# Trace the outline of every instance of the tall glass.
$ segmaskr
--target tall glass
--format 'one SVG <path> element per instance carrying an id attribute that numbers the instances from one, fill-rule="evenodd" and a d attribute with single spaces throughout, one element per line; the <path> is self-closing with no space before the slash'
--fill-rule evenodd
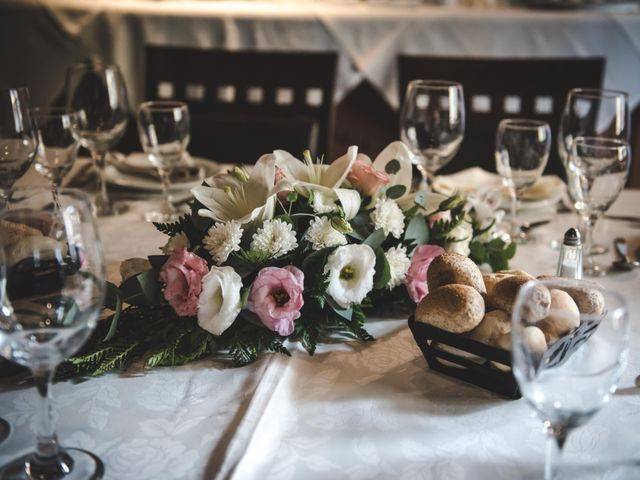
<path id="1" fill-rule="evenodd" d="M 101 247 L 88 198 L 81 192 L 63 189 L 59 193 L 59 208 L 54 205 L 52 191 L 46 188 L 14 189 L 8 193 L 6 209 L 0 212 L 4 257 L 0 266 L 0 297 L 3 308 L 0 314 L 0 353 L 6 358 L 30 369 L 41 401 L 41 406 L 36 435 L 37 443 L 34 451 L 0 468 L 0 479 L 35 478 L 40 480 L 102 478 L 104 468 L 101 461 L 91 453 L 77 448 L 62 448 L 59 444 L 53 422 L 51 406 L 51 387 L 55 369 L 59 363 L 77 351 L 89 337 L 98 321 L 105 295 L 105 267 Z"/>
<path id="2" fill-rule="evenodd" d="M 569 194 L 576 210 L 579 214 L 585 231 L 583 247 L 585 252 L 584 265 L 584 275 L 589 276 L 600 276 L 606 273 L 606 269 L 597 264 L 591 254 L 591 245 L 593 245 L 593 230 L 598 219 L 611 206 L 618 196 L 626 183 L 631 161 L 629 144 L 622 140 L 597 137 L 577 137 L 574 141 L 566 167 Z"/>
<path id="3" fill-rule="evenodd" d="M 523 396 L 539 416 L 548 435 L 544 480 L 551 480 L 557 477 L 561 451 L 570 432 L 588 421 L 608 402 L 616 388 L 627 361 L 629 342 L 629 326 L 628 307 L 623 297 L 588 281 L 564 279 L 533 280 L 523 286 L 518 293 L 512 317 L 512 369 Z M 541 312 L 542 290 L 550 290 L 552 301 L 545 320 L 536 322 L 532 312 Z M 554 348 L 555 342 L 565 342 L 568 334 L 585 343 L 571 342 L 573 349 Z M 572 302 L 582 306 L 583 311 L 578 313 L 578 309 L 559 309 L 560 303 L 552 299 L 563 297 L 565 306 Z M 569 319 L 562 331 L 552 330 L 549 318 L 555 318 L 562 323 Z M 579 297 L 589 298 L 590 302 L 573 302 Z M 567 342 L 555 346 L 566 347 Z M 569 323 L 573 326 L 571 330 L 566 329 Z M 544 333 L 536 328 L 541 327 Z"/>
<path id="4" fill-rule="evenodd" d="M 67 108 L 78 113 L 78 127 L 76 133 L 82 146 L 89 150 L 99 171 L 96 197 L 94 201 L 94 209 L 97 216 L 108 216 L 123 212 L 124 206 L 115 206 L 108 197 L 104 171 L 107 153 L 123 136 L 127 124 L 129 112 L 127 93 L 123 76 L 118 66 L 85 62 L 69 68 L 66 79 Z"/>
<path id="5" fill-rule="evenodd" d="M 27 88 L 10 89 L 0 90 L 0 209 L 4 203 L 5 191 L 11 188 L 17 179 L 24 175 L 31 165 L 36 153 L 37 139 L 34 123 L 32 119 L 29 92 Z"/>
<path id="6" fill-rule="evenodd" d="M 158 171 L 162 184 L 164 201 L 162 207 L 145 215 L 146 221 L 161 222 L 167 222 L 174 221 L 179 217 L 180 213 L 173 204 L 170 195 L 170 178 L 173 168 L 181 161 L 190 139 L 190 120 L 188 107 L 184 102 L 168 101 L 152 101 L 143 103 L 139 106 L 137 119 L 140 142 L 151 163 Z"/>
<path id="7" fill-rule="evenodd" d="M 496 136 L 496 148 L 495 152 L 496 168 L 509 192 L 511 197 L 511 236 L 514 241 L 521 243 L 527 241 L 527 234 L 523 232 L 517 216 L 518 205 L 521 197 L 541 176 L 547 163 L 551 145 L 551 133 L 549 125 L 542 121 L 522 119 L 505 119 L 500 122 Z"/>
<path id="8" fill-rule="evenodd" d="M 465 124 L 465 112 L 463 90 L 462 85 L 456 82 L 433 80 L 415 80 L 409 83 L 400 118 L 401 139 L 409 146 L 413 153 L 414 162 L 421 174 L 421 189 L 428 189 L 433 180 L 435 173 L 449 162 L 458 151 L 464 136 Z"/>

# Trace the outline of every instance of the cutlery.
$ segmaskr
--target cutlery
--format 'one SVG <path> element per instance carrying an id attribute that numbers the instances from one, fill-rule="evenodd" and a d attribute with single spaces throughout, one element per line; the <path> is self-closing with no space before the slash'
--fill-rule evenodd
<path id="1" fill-rule="evenodd" d="M 605 218 L 612 220 L 616 220 L 640 223 L 640 217 L 636 216 L 626 215 L 619 215 L 605 214 L 604 217 Z"/>
<path id="2" fill-rule="evenodd" d="M 613 267 L 619 270 L 632 270 L 633 268 L 640 267 L 640 262 L 631 260 L 628 255 L 628 249 L 626 239 L 619 237 L 614 240 L 614 246 L 619 259 L 613 262 Z"/>

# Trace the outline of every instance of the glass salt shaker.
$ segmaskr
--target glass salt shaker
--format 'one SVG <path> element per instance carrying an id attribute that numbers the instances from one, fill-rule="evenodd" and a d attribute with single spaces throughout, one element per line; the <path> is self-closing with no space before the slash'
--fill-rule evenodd
<path id="1" fill-rule="evenodd" d="M 576 228 L 571 228 L 565 232 L 562 245 L 561 245 L 557 270 L 557 275 L 563 277 L 577 279 L 582 279 L 582 246 L 580 232 Z"/>

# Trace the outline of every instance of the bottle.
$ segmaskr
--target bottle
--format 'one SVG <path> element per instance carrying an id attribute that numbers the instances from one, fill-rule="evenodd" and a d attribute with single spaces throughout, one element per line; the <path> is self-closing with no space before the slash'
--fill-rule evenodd
<path id="1" fill-rule="evenodd" d="M 580 234 L 578 230 L 574 228 L 570 228 L 566 232 L 561 246 L 557 270 L 557 275 L 561 277 L 580 279 L 582 278 L 582 247 Z"/>

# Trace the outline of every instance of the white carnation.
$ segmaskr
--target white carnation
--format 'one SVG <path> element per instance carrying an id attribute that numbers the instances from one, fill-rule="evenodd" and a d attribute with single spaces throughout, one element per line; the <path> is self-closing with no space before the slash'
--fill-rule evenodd
<path id="1" fill-rule="evenodd" d="M 376 230 L 382 229 L 386 235 L 392 234 L 397 240 L 401 236 L 404 230 L 404 215 L 401 209 L 396 202 L 390 199 L 382 199 L 378 200 L 374 209 L 370 216 Z"/>
<path id="2" fill-rule="evenodd" d="M 241 310 L 241 294 L 242 280 L 232 267 L 214 267 L 202 278 L 202 290 L 198 300 L 198 311 L 197 315 L 199 327 L 215 335 L 220 335 L 232 325 Z"/>
<path id="3" fill-rule="evenodd" d="M 346 308 L 353 304 L 360 303 L 373 288 L 373 281 L 376 259 L 373 249 L 365 244 L 340 246 L 328 257 L 323 271 L 329 274 L 327 292 L 341 307 Z"/>
<path id="4" fill-rule="evenodd" d="M 411 261 L 407 254 L 405 246 L 397 246 L 391 248 L 384 254 L 390 268 L 390 278 L 386 288 L 390 290 L 401 284 L 404 280 L 411 264 Z"/>
<path id="5" fill-rule="evenodd" d="M 305 238 L 311 243 L 313 250 L 320 250 L 324 248 L 338 246 L 347 244 L 347 240 L 344 234 L 337 231 L 332 225 L 330 220 L 326 217 L 316 217 L 311 222 L 305 234 Z"/>
<path id="6" fill-rule="evenodd" d="M 273 219 L 265 222 L 262 227 L 253 236 L 250 248 L 254 250 L 267 253 L 271 257 L 277 257 L 285 254 L 293 250 L 298 246 L 295 233 L 292 229 L 292 225 L 279 219 Z"/>
<path id="7" fill-rule="evenodd" d="M 451 230 L 447 236 L 456 240 L 445 243 L 444 247 L 447 252 L 452 252 L 461 254 L 467 256 L 470 254 L 470 250 L 469 245 L 471 241 L 473 233 L 473 228 L 470 222 L 463 220 L 456 227 Z"/>
<path id="8" fill-rule="evenodd" d="M 175 250 L 182 247 L 189 248 L 189 242 L 187 236 L 182 232 L 170 237 L 168 241 L 165 246 L 161 247 L 161 250 L 164 254 L 169 255 Z"/>
<path id="9" fill-rule="evenodd" d="M 243 231 L 240 223 L 233 220 L 225 223 L 217 223 L 212 226 L 203 240 L 204 246 L 211 256 L 217 265 L 224 263 L 232 252 L 239 250 Z"/>
<path id="10" fill-rule="evenodd" d="M 312 207 L 315 213 L 320 214 L 324 214 L 333 212 L 338 210 L 338 207 L 335 202 L 335 197 L 320 190 L 313 190 L 313 198 Z"/>

